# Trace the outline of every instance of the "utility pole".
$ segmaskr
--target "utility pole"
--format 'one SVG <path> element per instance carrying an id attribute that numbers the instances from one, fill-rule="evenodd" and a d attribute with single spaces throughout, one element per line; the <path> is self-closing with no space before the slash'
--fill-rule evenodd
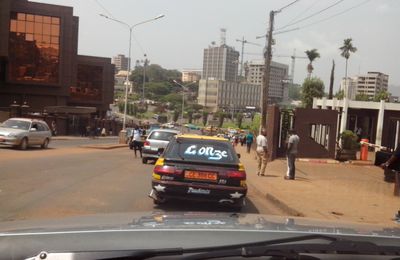
<path id="1" fill-rule="evenodd" d="M 241 49 L 241 56 L 240 67 L 240 71 L 239 75 L 242 76 L 243 68 L 244 49 L 245 44 L 249 44 L 257 46 L 261 46 L 259 44 L 250 42 L 246 40 L 245 39 L 243 35 L 242 39 L 236 39 L 236 41 L 241 43 L 242 44 Z"/>
<path id="2" fill-rule="evenodd" d="M 270 68 L 272 56 L 272 47 L 273 41 L 272 37 L 273 31 L 274 19 L 275 11 L 270 11 L 269 23 L 269 27 L 267 37 L 267 43 L 266 50 L 264 54 L 265 63 L 264 68 L 263 82 L 262 86 L 261 101 L 261 130 L 262 128 L 266 129 L 267 125 L 267 112 L 269 92 L 270 76 Z"/>

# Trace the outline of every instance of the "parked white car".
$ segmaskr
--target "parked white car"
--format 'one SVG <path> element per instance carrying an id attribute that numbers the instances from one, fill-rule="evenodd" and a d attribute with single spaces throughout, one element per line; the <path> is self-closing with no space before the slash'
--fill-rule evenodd
<path id="1" fill-rule="evenodd" d="M 35 145 L 40 145 L 43 149 L 47 148 L 49 143 L 51 139 L 51 132 L 47 123 L 41 120 L 25 118 L 10 118 L 2 123 L 0 126 L 0 145 L 4 145 L 18 147 L 22 150 L 28 149 L 28 146 Z"/>

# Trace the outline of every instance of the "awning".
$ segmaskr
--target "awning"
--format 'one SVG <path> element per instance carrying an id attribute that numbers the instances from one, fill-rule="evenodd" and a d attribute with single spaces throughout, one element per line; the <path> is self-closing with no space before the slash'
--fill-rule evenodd
<path id="1" fill-rule="evenodd" d="M 96 107 L 90 107 L 72 106 L 48 106 L 43 109 L 45 109 L 47 113 L 64 114 L 89 114 L 96 113 Z"/>

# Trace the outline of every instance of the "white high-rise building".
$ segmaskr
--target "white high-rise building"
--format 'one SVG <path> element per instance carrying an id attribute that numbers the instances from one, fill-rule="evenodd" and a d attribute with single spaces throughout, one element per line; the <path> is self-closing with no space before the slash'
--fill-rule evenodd
<path id="1" fill-rule="evenodd" d="M 289 67 L 288 65 L 272 61 L 271 62 L 270 78 L 269 93 L 269 98 L 271 102 L 275 103 L 289 100 L 288 99 L 288 87 L 287 80 L 289 79 L 288 75 Z M 245 69 L 247 82 L 258 85 L 262 85 L 263 81 L 264 69 L 264 60 L 258 61 L 251 61 L 247 63 Z"/>
<path id="2" fill-rule="evenodd" d="M 363 94 L 367 95 L 370 100 L 374 99 L 377 94 L 381 91 L 388 91 L 388 82 L 389 76 L 383 73 L 379 72 L 369 72 L 363 75 L 358 75 L 354 77 L 348 77 L 347 82 L 344 78 L 342 79 L 340 89 L 343 90 L 346 97 L 353 100 L 355 99 L 357 94 Z"/>

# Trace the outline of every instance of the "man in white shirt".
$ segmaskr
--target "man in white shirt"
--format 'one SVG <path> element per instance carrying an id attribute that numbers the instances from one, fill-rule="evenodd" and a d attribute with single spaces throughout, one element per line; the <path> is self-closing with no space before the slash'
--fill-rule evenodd
<path id="1" fill-rule="evenodd" d="M 268 148 L 266 134 L 267 134 L 265 129 L 262 129 L 260 134 L 257 136 L 256 141 L 257 146 L 256 150 L 258 163 L 258 170 L 257 175 L 260 176 L 265 176 L 265 171 L 267 164 L 268 152 Z"/>
<path id="2" fill-rule="evenodd" d="M 287 147 L 287 161 L 288 167 L 287 174 L 284 178 L 287 180 L 294 180 L 295 178 L 295 162 L 298 151 L 298 144 L 300 140 L 300 139 L 295 130 L 289 130 L 289 137 Z"/>
<path id="3" fill-rule="evenodd" d="M 137 156 L 137 151 L 138 149 L 140 153 L 140 157 L 142 157 L 142 147 L 141 136 L 141 132 L 138 127 L 134 127 L 136 128 L 133 131 L 133 147 L 135 155 L 136 158 Z"/>

